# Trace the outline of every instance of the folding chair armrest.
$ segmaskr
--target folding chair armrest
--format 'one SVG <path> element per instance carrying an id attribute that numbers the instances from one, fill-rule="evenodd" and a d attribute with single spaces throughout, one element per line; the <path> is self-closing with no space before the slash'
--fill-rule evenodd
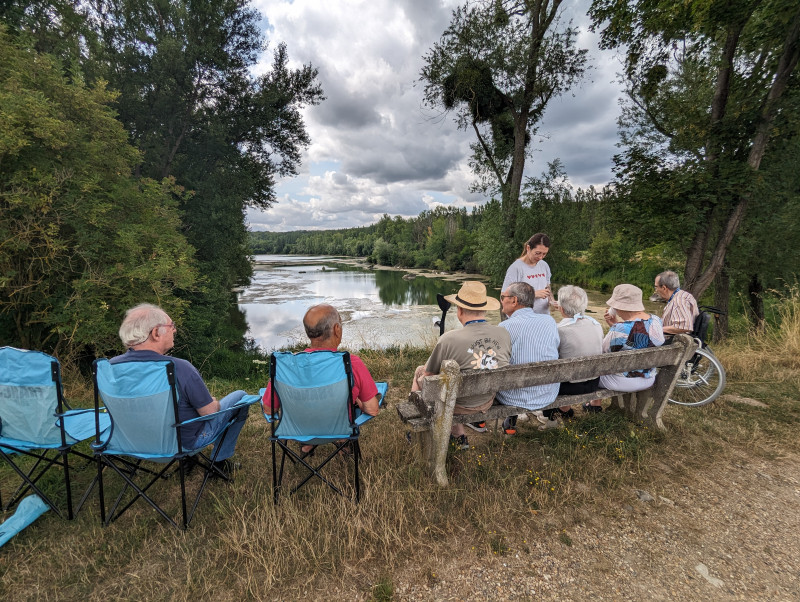
<path id="1" fill-rule="evenodd" d="M 385 397 L 388 390 L 388 384 L 385 382 L 375 382 L 378 389 L 378 393 L 380 397 L 379 402 L 379 408 L 383 408 L 385 405 Z M 375 417 L 364 413 L 358 408 L 356 408 L 356 414 L 355 421 L 356 425 L 360 426 Z"/>
<path id="2" fill-rule="evenodd" d="M 226 409 L 219 410 L 219 411 L 180 422 L 174 425 L 176 427 L 209 420 L 223 414 L 249 406 L 259 401 L 260 397 L 256 395 L 245 395 L 237 403 Z"/>
<path id="3" fill-rule="evenodd" d="M 92 408 L 77 408 L 75 409 L 68 409 L 62 412 L 56 412 L 55 415 L 56 417 L 61 418 L 67 416 L 74 416 L 85 413 L 94 413 L 96 409 Z M 105 413 L 105 407 L 100 407 L 99 410 L 101 413 Z"/>

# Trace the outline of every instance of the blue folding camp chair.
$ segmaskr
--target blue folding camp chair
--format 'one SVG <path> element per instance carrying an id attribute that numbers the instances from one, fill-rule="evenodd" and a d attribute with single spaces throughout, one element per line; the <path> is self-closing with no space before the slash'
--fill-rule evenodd
<path id="1" fill-rule="evenodd" d="M 165 519 L 177 528 L 186 529 L 194 514 L 209 478 L 213 475 L 230 479 L 213 465 L 230 427 L 235 421 L 233 411 L 257 402 L 260 397 L 246 394 L 236 405 L 216 413 L 180 422 L 178 406 L 178 388 L 173 361 L 134 361 L 111 364 L 107 359 L 95 360 L 93 368 L 96 407 L 103 401 L 111 418 L 111 427 L 105 435 L 98 430 L 93 448 L 97 462 L 101 518 L 104 526 L 116 519 L 138 499 L 143 499 Z M 214 418 L 227 412 L 231 418 L 215 439 L 202 446 L 215 445 L 210 457 L 201 452 L 203 448 L 189 449 L 182 444 L 180 427 Z M 148 492 L 155 482 L 178 474 L 181 499 L 181 521 L 180 526 Z M 103 472 L 107 466 L 123 479 L 124 484 L 107 516 L 106 511 Z M 196 467 L 203 471 L 203 478 L 190 509 L 187 513 L 186 475 L 189 469 Z M 161 469 L 148 469 L 143 460 L 164 464 Z M 132 498 L 120 507 L 130 489 Z"/>
<path id="2" fill-rule="evenodd" d="M 341 496 L 345 494 L 320 472 L 342 449 L 349 448 L 354 464 L 355 502 L 360 500 L 359 460 L 361 455 L 359 443 L 360 427 L 373 416 L 362 413 L 352 398 L 353 378 L 349 352 L 314 351 L 301 353 L 273 352 L 270 363 L 271 395 L 268 412 L 265 407 L 265 416 L 271 425 L 271 435 L 274 503 L 277 503 L 282 482 L 286 458 L 305 467 L 309 473 L 291 491 L 291 495 L 316 476 Z M 292 450 L 289 444 L 292 440 L 304 445 L 334 444 L 331 453 L 312 465 L 311 456 Z M 387 390 L 387 383 L 377 383 L 382 403 Z M 276 444 L 281 450 L 280 468 L 277 465 Z"/>
<path id="3" fill-rule="evenodd" d="M 95 432 L 95 409 L 71 409 L 63 397 L 59 363 L 57 359 L 42 352 L 4 347 L 0 349 L 0 454 L 23 481 L 2 509 L 9 510 L 31 489 L 60 517 L 64 517 L 53 497 L 46 495 L 37 484 L 52 466 L 62 468 L 68 520 L 73 518 L 72 489 L 70 477 L 69 454 L 72 453 L 91 461 L 91 457 L 72 448 L 76 443 L 90 438 Z M 109 417 L 100 413 L 96 419 L 102 430 L 109 427 Z M 80 509 L 88 494 L 89 488 L 79 503 L 76 512 Z"/>

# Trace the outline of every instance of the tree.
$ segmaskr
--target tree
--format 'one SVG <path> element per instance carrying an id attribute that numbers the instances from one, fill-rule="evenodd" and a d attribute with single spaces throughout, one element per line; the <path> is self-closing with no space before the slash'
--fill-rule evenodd
<path id="1" fill-rule="evenodd" d="M 181 194 L 172 182 L 132 178 L 131 168 L 139 162 L 138 152 L 127 143 L 127 135 L 109 105 L 116 96 L 102 85 L 88 86 L 79 81 L 69 81 L 58 61 L 10 38 L 0 26 L 0 185 L 0 339 L 6 343 L 58 353 L 65 362 L 84 354 L 93 355 L 113 352 L 119 345 L 116 334 L 122 312 L 135 303 L 148 300 L 161 303 L 180 321 L 186 305 L 176 298 L 176 292 L 193 289 L 197 275 L 192 249 L 181 232 L 176 198 Z"/>
<path id="2" fill-rule="evenodd" d="M 660 212 L 662 223 L 668 221 L 686 252 L 684 284 L 698 299 L 717 278 L 728 281 L 723 273 L 727 253 L 749 209 L 758 208 L 761 166 L 770 144 L 784 135 L 777 124 L 789 121 L 800 112 L 800 106 L 788 91 L 798 86 L 796 68 L 800 54 L 800 4 L 783 0 L 700 1 L 692 2 L 637 0 L 594 0 L 590 13 L 596 27 L 602 27 L 602 45 L 607 48 L 626 47 L 625 76 L 629 103 L 623 119 L 625 154 L 618 159 L 618 183 L 622 194 L 638 193 L 639 213 Z M 727 304 L 728 289 L 725 284 L 716 291 L 718 301 Z"/>
<path id="3" fill-rule="evenodd" d="M 203 356 L 220 347 L 237 346 L 242 340 L 243 329 L 232 288 L 246 284 L 251 274 L 244 217 L 246 207 L 268 208 L 274 201 L 274 179 L 295 174 L 303 149 L 310 142 L 299 110 L 324 100 L 315 69 L 310 64 L 291 70 L 285 45 L 276 46 L 271 69 L 256 78 L 249 72 L 265 45 L 258 24 L 259 15 L 246 0 L 172 0 L 168 2 L 132 0 L 88 0 L 86 13 L 94 25 L 98 40 L 87 68 L 90 79 L 105 78 L 120 94 L 117 103 L 121 119 L 143 157 L 137 173 L 156 179 L 170 176 L 190 193 L 178 198 L 186 234 L 194 248 L 204 276 L 202 289 L 186 294 L 192 308 L 185 328 L 192 336 L 191 352 Z"/>
<path id="4" fill-rule="evenodd" d="M 478 141 L 472 145 L 473 152 L 471 166 L 479 178 L 477 188 L 491 194 L 500 192 L 504 226 L 508 248 L 501 253 L 504 262 L 516 251 L 515 234 L 525 163 L 530 151 L 529 145 L 550 99 L 569 90 L 585 71 L 586 51 L 575 48 L 576 29 L 568 25 L 559 29 L 559 10 L 562 0 L 474 0 L 454 10 L 450 25 L 440 39 L 426 55 L 420 79 L 425 82 L 425 101 L 430 107 L 455 111 L 459 128 L 473 130 Z"/>

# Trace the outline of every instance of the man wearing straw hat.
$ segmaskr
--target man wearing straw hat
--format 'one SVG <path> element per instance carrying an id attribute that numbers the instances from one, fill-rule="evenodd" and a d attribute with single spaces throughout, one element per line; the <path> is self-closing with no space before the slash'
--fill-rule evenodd
<path id="1" fill-rule="evenodd" d="M 487 311 L 500 309 L 500 303 L 495 299 L 487 296 L 485 285 L 478 281 L 465 281 L 457 294 L 445 296 L 446 300 L 457 307 L 457 317 L 463 328 L 444 333 L 439 339 L 430 357 L 425 365 L 417 368 L 411 390 L 420 391 L 422 377 L 438 374 L 443 361 L 448 359 L 455 360 L 462 370 L 474 370 L 495 369 L 508 365 L 511 351 L 511 337 L 505 329 L 489 324 L 486 319 Z M 454 410 L 454 415 L 484 412 L 493 404 L 494 394 L 458 397 Z M 451 431 L 451 442 L 461 449 L 468 449 L 469 445 L 462 424 L 453 424 Z"/>

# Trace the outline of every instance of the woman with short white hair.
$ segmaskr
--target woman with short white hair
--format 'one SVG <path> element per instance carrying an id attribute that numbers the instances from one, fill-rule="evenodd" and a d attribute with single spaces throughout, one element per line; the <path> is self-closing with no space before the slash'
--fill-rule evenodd
<path id="1" fill-rule="evenodd" d="M 577 286 L 567 285 L 560 288 L 557 295 L 559 309 L 563 318 L 557 325 L 560 339 L 559 350 L 559 358 L 569 358 L 602 354 L 603 328 L 594 318 L 584 314 L 588 305 L 588 297 L 585 291 Z M 559 395 L 573 395 L 595 392 L 599 387 L 599 377 L 593 379 L 560 383 Z M 575 413 L 568 404 L 562 407 L 543 411 L 543 416 L 546 420 L 541 428 L 543 430 L 560 426 L 556 418 L 571 418 Z"/>

